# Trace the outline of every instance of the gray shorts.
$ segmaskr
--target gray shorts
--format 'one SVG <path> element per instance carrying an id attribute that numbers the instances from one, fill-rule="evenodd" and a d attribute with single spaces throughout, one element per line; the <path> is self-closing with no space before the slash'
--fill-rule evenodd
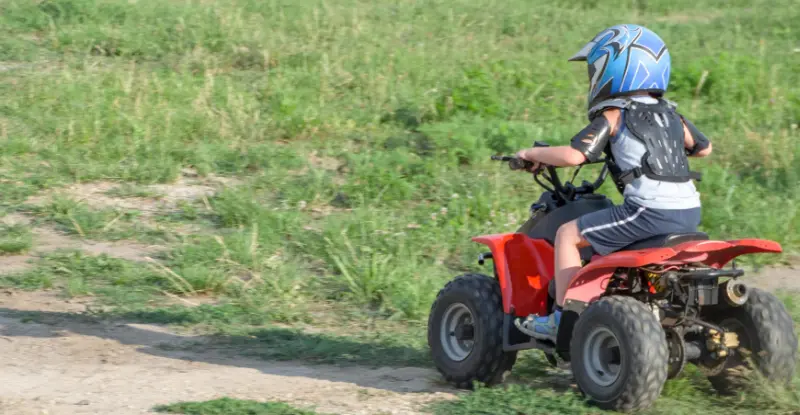
<path id="1" fill-rule="evenodd" d="M 623 204 L 584 215 L 578 219 L 578 227 L 582 235 L 591 245 L 596 252 L 601 255 L 607 255 L 638 241 L 657 235 L 675 233 L 696 232 L 701 220 L 701 208 L 696 208 L 681 210 L 669 210 L 645 208 L 626 200 Z"/>

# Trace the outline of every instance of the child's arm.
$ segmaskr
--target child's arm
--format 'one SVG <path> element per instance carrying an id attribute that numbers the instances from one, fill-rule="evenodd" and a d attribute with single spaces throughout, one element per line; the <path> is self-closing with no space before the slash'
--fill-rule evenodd
<path id="1" fill-rule="evenodd" d="M 602 117 L 596 117 L 594 121 L 575 136 L 572 140 L 571 145 L 551 147 L 536 147 L 523 150 L 517 153 L 517 157 L 537 163 L 558 167 L 567 167 L 580 165 L 587 161 L 595 161 L 600 158 L 610 136 L 614 134 L 620 118 L 620 111 L 616 109 L 610 109 L 602 113 Z"/>
<path id="2" fill-rule="evenodd" d="M 541 163 L 549 166 L 562 167 L 576 166 L 585 162 L 586 158 L 582 153 L 569 146 L 558 146 L 554 147 L 539 147 L 523 150 L 518 153 L 517 157 L 537 163 Z"/>
<path id="3" fill-rule="evenodd" d="M 685 147 L 690 157 L 705 157 L 711 154 L 712 150 L 712 144 L 693 124 L 682 116 L 681 117 L 683 122 L 684 140 Z"/>

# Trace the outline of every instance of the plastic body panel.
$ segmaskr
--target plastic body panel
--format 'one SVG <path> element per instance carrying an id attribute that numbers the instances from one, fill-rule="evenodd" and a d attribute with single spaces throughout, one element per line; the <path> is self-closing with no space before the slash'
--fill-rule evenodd
<path id="1" fill-rule="evenodd" d="M 568 287 L 565 298 L 566 302 L 590 303 L 605 294 L 609 279 L 618 268 L 635 268 L 656 264 L 678 264 L 700 262 L 712 268 L 721 268 L 738 256 L 753 253 L 778 253 L 783 250 L 777 242 L 757 239 L 743 239 L 730 241 L 688 241 L 676 246 L 617 252 L 603 257 L 597 256 L 577 273 Z M 488 246 L 492 253 L 497 278 L 501 289 L 504 313 L 522 317 L 532 314 L 546 314 L 548 310 L 548 287 L 554 277 L 554 248 L 547 240 L 534 239 L 520 233 L 509 233 L 474 237 L 474 241 Z"/>
<path id="2" fill-rule="evenodd" d="M 721 268 L 738 256 L 753 253 L 779 253 L 783 251 L 779 243 L 771 241 L 756 239 L 744 239 L 729 241 L 692 241 L 683 243 L 673 247 L 655 248 L 640 250 L 617 252 L 604 257 L 597 257 L 577 273 L 570 284 L 565 297 L 565 302 L 577 302 L 588 303 L 597 299 L 605 293 L 608 282 L 615 270 L 619 268 L 634 268 L 654 264 L 678 264 L 700 262 L 712 268 Z"/>
<path id="3" fill-rule="evenodd" d="M 492 253 L 496 273 L 501 290 L 504 313 L 522 317 L 535 313 L 547 314 L 548 292 L 548 285 L 554 277 L 554 251 L 552 245 L 546 241 L 539 239 L 532 239 L 521 233 L 510 233 L 473 237 L 473 241 L 489 246 Z"/>

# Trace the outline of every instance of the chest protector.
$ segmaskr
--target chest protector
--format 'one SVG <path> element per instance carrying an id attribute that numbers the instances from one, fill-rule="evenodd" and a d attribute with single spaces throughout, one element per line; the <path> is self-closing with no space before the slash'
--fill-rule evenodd
<path id="1" fill-rule="evenodd" d="M 625 171 L 612 171 L 621 183 L 625 185 L 644 175 L 652 180 L 671 182 L 686 182 L 692 180 L 700 180 L 700 174 L 690 171 L 688 158 L 685 149 L 683 124 L 680 116 L 669 103 L 661 99 L 657 103 L 649 104 L 633 101 L 628 102 L 624 111 L 624 117 L 625 127 L 634 138 L 644 144 L 646 151 L 641 160 L 640 167 Z"/>

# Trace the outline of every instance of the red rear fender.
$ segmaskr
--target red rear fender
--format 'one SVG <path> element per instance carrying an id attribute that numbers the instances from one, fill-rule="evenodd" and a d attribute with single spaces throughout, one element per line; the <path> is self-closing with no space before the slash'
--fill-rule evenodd
<path id="1" fill-rule="evenodd" d="M 518 316 L 526 316 L 533 313 L 543 314 L 547 312 L 547 287 L 553 277 L 553 248 L 546 240 L 532 239 L 523 234 L 515 233 L 480 236 L 472 240 L 488 246 L 492 253 L 499 284 L 501 288 L 504 312 L 513 313 Z"/>
<path id="2" fill-rule="evenodd" d="M 777 243 L 772 241 L 755 239 L 745 239 L 729 241 L 693 241 L 670 247 L 618 252 L 602 257 L 596 257 L 576 274 L 569 286 L 564 299 L 588 303 L 595 300 L 605 293 L 609 279 L 617 268 L 635 268 L 648 265 L 667 264 L 682 264 L 696 262 L 701 262 L 713 268 L 721 268 L 738 256 L 753 253 L 778 253 L 782 251 L 781 246 Z"/>
<path id="3" fill-rule="evenodd" d="M 720 241 L 693 241 L 678 245 L 674 249 L 679 252 L 705 253 L 709 256 L 702 262 L 709 266 L 716 268 L 721 268 L 738 256 L 755 253 L 782 253 L 782 248 L 780 244 L 773 241 L 757 239 L 740 239 L 742 240 Z"/>

